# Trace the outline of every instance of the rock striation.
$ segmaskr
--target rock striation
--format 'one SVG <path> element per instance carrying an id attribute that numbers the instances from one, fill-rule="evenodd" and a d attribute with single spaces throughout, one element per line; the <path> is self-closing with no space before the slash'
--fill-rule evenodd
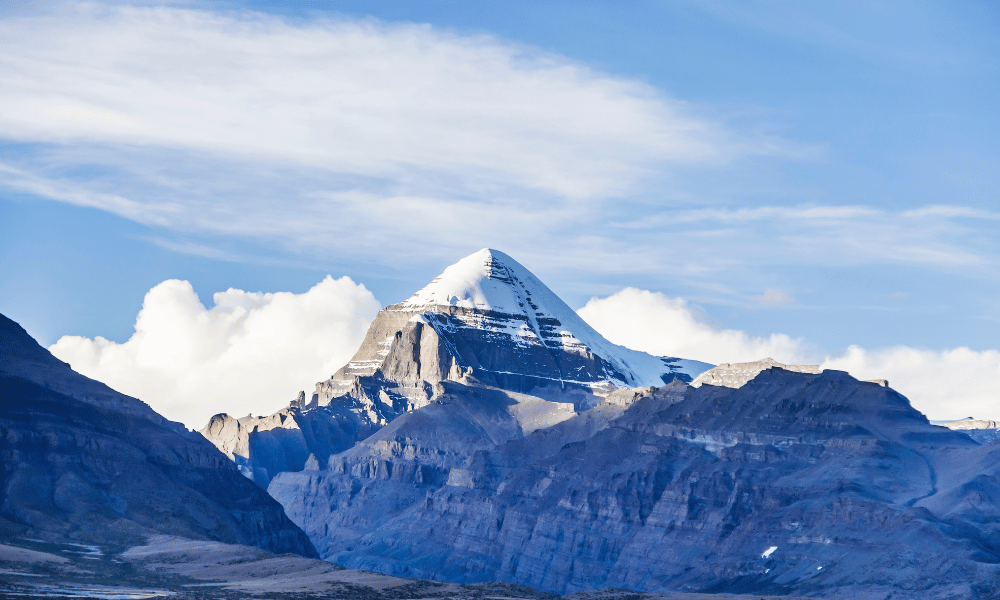
<path id="1" fill-rule="evenodd" d="M 983 443 L 989 443 L 1000 439 L 1000 421 L 984 420 L 974 419 L 970 417 L 965 419 L 941 423 L 941 425 L 950 429 L 964 432 L 978 442 Z"/>
<path id="2" fill-rule="evenodd" d="M 789 371 L 805 373 L 820 373 L 821 370 L 818 365 L 788 365 L 780 363 L 769 357 L 758 361 L 731 364 L 727 363 L 721 364 L 702 373 L 691 382 L 692 387 L 699 387 L 704 384 L 737 388 L 741 387 L 754 378 L 760 373 L 767 369 L 777 368 Z"/>
<path id="3" fill-rule="evenodd" d="M 303 532 L 288 519 L 279 504 L 238 473 L 232 462 L 199 435 L 161 417 L 143 403 L 78 374 L 44 350 L 16 323 L 0 314 L 0 539 L 23 538 L 70 541 L 87 544 L 129 544 L 156 533 L 255 546 L 274 552 L 315 556 L 315 549 Z"/>
<path id="4" fill-rule="evenodd" d="M 439 384 L 451 382 L 503 390 L 520 396 L 513 402 L 522 428 L 532 429 L 525 412 L 530 404 L 543 422 L 565 414 L 566 404 L 579 411 L 598 405 L 617 390 L 661 385 L 674 379 L 689 381 L 712 365 L 670 357 L 658 357 L 611 344 L 593 329 L 527 269 L 502 252 L 486 248 L 457 262 L 406 301 L 385 307 L 374 320 L 354 358 L 326 381 L 319 382 L 308 401 L 303 393 L 284 410 L 264 418 L 216 415 L 201 433 L 240 465 L 241 470 L 264 488 L 279 471 L 300 471 L 311 457 L 324 466 L 332 455 L 347 450 L 407 412 L 430 406 L 445 389 Z M 532 401 L 528 397 L 556 403 L 555 407 Z"/>
<path id="5" fill-rule="evenodd" d="M 1000 448 L 980 445 L 961 432 L 932 425 L 895 390 L 832 370 L 814 374 L 768 367 L 739 387 L 705 385 L 695 388 L 677 379 L 659 388 L 634 390 L 636 397 L 618 404 L 606 403 L 518 437 L 505 422 L 502 397 L 486 395 L 480 387 L 447 384 L 444 400 L 412 412 L 350 450 L 331 457 L 325 468 L 278 474 L 268 488 L 311 537 L 323 557 L 349 567 L 453 582 L 507 581 L 557 593 L 611 587 L 657 592 L 751 592 L 845 598 L 991 598 L 1000 583 Z"/>

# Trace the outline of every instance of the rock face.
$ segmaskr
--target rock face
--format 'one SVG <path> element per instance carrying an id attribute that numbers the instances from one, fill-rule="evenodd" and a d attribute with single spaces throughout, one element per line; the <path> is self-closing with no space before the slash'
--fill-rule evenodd
<path id="1" fill-rule="evenodd" d="M 79 375 L 45 351 L 18 325 L 0 314 L 0 538 L 18 537 L 72 540 L 84 543 L 131 543 L 157 533 L 256 546 L 270 551 L 315 556 L 315 549 L 299 528 L 289 521 L 279 504 L 239 474 L 232 463 L 199 435 L 161 417 L 143 403 Z"/>
<path id="2" fill-rule="evenodd" d="M 805 373 L 820 373 L 821 371 L 818 365 L 786 365 L 778 362 L 769 357 L 758 361 L 732 364 L 727 363 L 719 365 L 702 373 L 690 383 L 694 387 L 699 387 L 704 384 L 737 388 L 741 387 L 754 378 L 765 369 L 778 368 L 789 371 Z"/>
<path id="3" fill-rule="evenodd" d="M 950 429 L 964 432 L 978 442 L 985 444 L 993 441 L 1000 440 L 1000 421 L 982 420 L 970 418 L 961 420 L 941 423 L 941 425 Z"/>
<path id="4" fill-rule="evenodd" d="M 265 488 L 277 472 L 301 470 L 311 455 L 322 466 L 331 456 L 348 449 L 405 413 L 430 405 L 442 392 L 441 382 L 457 382 L 498 389 L 521 395 L 521 400 L 511 403 L 522 411 L 530 404 L 544 416 L 556 409 L 525 400 L 529 396 L 584 410 L 602 402 L 604 398 L 618 389 L 661 385 L 676 378 L 686 382 L 712 366 L 704 363 L 637 352 L 608 342 L 523 266 L 499 251 L 484 249 L 447 268 L 440 276 L 404 302 L 386 307 L 377 315 L 355 357 L 329 379 L 319 383 L 308 402 L 303 394 L 287 408 L 269 417 L 235 419 L 227 415 L 216 415 L 201 433 L 240 464 L 242 470 Z M 518 422 L 530 429 L 522 414 Z"/>
<path id="5" fill-rule="evenodd" d="M 831 371 L 814 374 L 769 367 L 738 388 L 709 385 L 694 388 L 678 380 L 585 411 L 552 425 L 518 436 L 502 390 L 444 382 L 440 400 L 405 415 L 349 451 L 332 456 L 323 470 L 279 473 L 268 489 L 312 538 L 322 556 L 343 565 L 394 574 L 462 582 L 501 580 L 559 593 L 604 587 L 620 587 L 654 592 L 683 591 L 797 594 L 835 598 L 993 598 L 1000 580 L 1000 451 L 995 444 L 980 446 L 963 433 L 932 425 L 890 388 Z"/>
<path id="6" fill-rule="evenodd" d="M 332 378 L 317 388 L 317 399 L 321 405 L 351 389 L 357 377 L 372 378 L 394 403 L 425 405 L 430 398 L 428 383 L 444 380 L 457 380 L 468 373 L 487 385 L 527 394 L 539 388 L 598 390 L 661 385 L 677 376 L 686 382 L 712 365 L 666 357 L 656 357 L 609 343 L 531 273 L 507 255 L 495 250 L 484 249 L 447 268 L 439 277 L 404 302 L 385 308 L 377 317 L 356 356 Z"/>
<path id="7" fill-rule="evenodd" d="M 154 411 L 143 402 L 115 391 L 104 384 L 86 377 L 72 370 L 68 364 L 57 359 L 34 341 L 20 325 L 0 314 L 0 371 L 12 376 L 21 378 L 77 400 L 107 410 L 113 410 L 124 414 L 138 416 L 176 431 L 186 431 L 182 424 L 169 421 Z"/>

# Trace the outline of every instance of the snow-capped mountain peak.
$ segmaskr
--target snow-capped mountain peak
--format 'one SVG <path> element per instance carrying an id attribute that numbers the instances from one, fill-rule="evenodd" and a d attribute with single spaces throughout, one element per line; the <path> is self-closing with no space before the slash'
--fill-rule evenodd
<path id="1" fill-rule="evenodd" d="M 523 311 L 525 296 L 530 296 L 533 289 L 549 291 L 533 274 L 506 254 L 496 250 L 485 248 L 466 257 L 445 269 L 443 273 L 399 306 L 415 308 L 437 306 L 449 306 L 514 314 Z"/>
<path id="2" fill-rule="evenodd" d="M 684 378 L 693 377 L 711 366 L 697 361 L 657 357 L 613 344 L 604 338 L 523 265 L 504 253 L 493 249 L 485 248 L 446 268 L 442 274 L 405 301 L 390 308 L 391 310 L 447 312 L 470 327 L 494 332 L 498 336 L 504 334 L 519 347 L 542 346 L 550 352 L 565 352 L 582 356 L 595 355 L 608 364 L 603 373 L 580 377 L 575 370 L 561 373 L 560 379 L 567 382 L 592 382 L 595 375 L 618 387 L 645 387 L 663 385 L 665 375 L 679 375 Z"/>

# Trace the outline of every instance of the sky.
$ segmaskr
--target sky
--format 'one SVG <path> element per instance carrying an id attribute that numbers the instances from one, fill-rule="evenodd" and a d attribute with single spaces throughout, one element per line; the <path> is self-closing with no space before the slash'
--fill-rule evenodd
<path id="1" fill-rule="evenodd" d="M 844 369 L 863 379 L 886 378 L 930 418 L 1000 418 L 1000 118 L 1000 8 L 987 0 L 804 3 L 681 1 L 628 3 L 552 2 L 0 2 L 0 310 L 80 371 L 145 400 L 168 416 L 199 428 L 211 411 L 270 413 L 349 359 L 377 308 L 403 300 L 450 264 L 484 247 L 498 248 L 524 264 L 609 339 L 638 349 L 719 363 L 764 357 Z"/>

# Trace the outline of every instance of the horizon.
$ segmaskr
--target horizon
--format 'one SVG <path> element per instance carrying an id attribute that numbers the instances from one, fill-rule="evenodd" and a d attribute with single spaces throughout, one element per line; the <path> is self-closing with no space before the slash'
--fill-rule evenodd
<path id="1" fill-rule="evenodd" d="M 1000 190 L 1000 124 L 994 113 L 1000 66 L 999 10 L 989 4 L 929 2 L 827 7 L 729 2 L 644 4 L 628 12 L 597 4 L 386 3 L 374 8 L 358 2 L 296 4 L 193 2 L 68 2 L 0 8 L 0 234 L 0 310 L 64 360 L 93 364 L 88 375 L 151 403 L 206 403 L 192 394 L 214 376 L 239 381 L 264 364 L 282 364 L 266 398 L 212 397 L 218 407 L 284 405 L 312 376 L 352 353 L 378 308 L 404 300 L 455 261 L 481 247 L 497 248 L 525 266 L 609 340 L 639 350 L 715 363 L 762 359 L 828 365 L 863 379 L 885 379 L 931 419 L 1000 419 L 1000 313 L 996 199 Z M 260 354 L 272 345 L 286 354 L 270 363 Z"/>

